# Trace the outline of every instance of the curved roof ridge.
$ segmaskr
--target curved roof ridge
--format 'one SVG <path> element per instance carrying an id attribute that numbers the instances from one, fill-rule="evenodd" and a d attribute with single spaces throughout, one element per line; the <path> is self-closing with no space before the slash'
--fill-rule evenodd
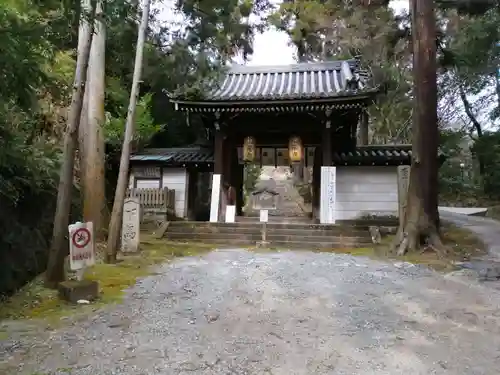
<path id="1" fill-rule="evenodd" d="M 247 74 L 270 73 L 306 72 L 332 70 L 340 70 L 344 64 L 348 64 L 351 69 L 358 68 L 360 62 L 355 59 L 350 59 L 348 60 L 338 60 L 315 62 L 305 62 L 283 65 L 247 65 L 235 64 L 230 66 L 228 72 L 230 74 Z"/>

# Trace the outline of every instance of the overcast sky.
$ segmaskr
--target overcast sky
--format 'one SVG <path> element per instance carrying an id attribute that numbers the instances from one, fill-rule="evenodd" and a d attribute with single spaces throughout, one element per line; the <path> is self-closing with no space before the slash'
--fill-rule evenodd
<path id="1" fill-rule="evenodd" d="M 256 36 L 254 43 L 254 53 L 250 58 L 248 65 L 278 65 L 294 63 L 296 61 L 294 48 L 289 45 L 289 39 L 285 33 L 274 30 L 269 30 Z M 409 5 L 409 0 L 394 0 L 390 2 L 390 6 L 398 13 L 405 9 L 407 10 Z M 276 0 L 275 3 L 279 4 L 282 1 Z"/>
<path id="2" fill-rule="evenodd" d="M 247 63 L 250 65 L 279 65 L 288 64 L 296 62 L 295 49 L 290 45 L 288 37 L 285 33 L 270 29 L 261 34 L 256 35 L 254 42 L 254 53 Z M 182 16 L 174 14 L 174 0 L 161 0 L 153 7 L 159 10 L 159 14 L 158 19 L 162 22 L 177 22 L 182 25 Z M 409 0 L 392 0 L 389 5 L 398 13 L 404 9 L 408 9 L 409 4 Z M 276 5 L 280 4 L 282 0 L 270 0 Z M 235 57 L 234 61 L 238 63 L 245 63 L 240 59 Z"/>

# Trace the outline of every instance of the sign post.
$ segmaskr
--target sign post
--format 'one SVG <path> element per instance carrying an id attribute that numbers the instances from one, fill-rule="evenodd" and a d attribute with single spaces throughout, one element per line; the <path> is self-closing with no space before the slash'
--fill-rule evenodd
<path id="1" fill-rule="evenodd" d="M 77 271 L 77 276 L 79 280 L 82 280 L 85 268 L 95 264 L 95 249 L 94 245 L 93 222 L 84 223 L 78 222 L 69 226 L 70 254 L 70 266 L 71 270 Z"/>
<path id="2" fill-rule="evenodd" d="M 326 166 L 321 166 L 320 193 L 320 224 L 335 224 L 336 220 L 336 167 Z"/>
<path id="3" fill-rule="evenodd" d="M 218 222 L 219 210 L 220 201 L 221 185 L 221 175 L 219 174 L 214 174 L 212 178 L 211 204 L 210 211 L 210 222 Z"/>
<path id="4" fill-rule="evenodd" d="M 258 247 L 266 247 L 269 243 L 267 240 L 267 230 L 268 214 L 268 210 L 266 209 L 261 209 L 260 212 L 260 216 L 259 221 L 263 224 L 262 229 L 262 239 L 257 244 Z"/>
<path id="5" fill-rule="evenodd" d="M 58 290 L 60 298 L 69 302 L 81 304 L 87 304 L 98 297 L 99 293 L 98 281 L 92 280 L 84 280 L 83 276 L 86 268 L 95 264 L 95 249 L 93 223 L 89 222 L 85 223 L 78 222 L 68 226 L 69 233 L 70 265 L 71 270 L 77 271 L 77 282 L 68 280 L 59 283 Z"/>
<path id="6" fill-rule="evenodd" d="M 228 223 L 233 223 L 235 222 L 236 212 L 236 206 L 232 205 L 227 205 L 226 207 L 225 222 Z"/>

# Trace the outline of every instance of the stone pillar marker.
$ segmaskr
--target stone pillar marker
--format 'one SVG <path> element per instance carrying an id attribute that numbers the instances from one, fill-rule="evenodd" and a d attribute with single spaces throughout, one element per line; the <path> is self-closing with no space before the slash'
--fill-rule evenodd
<path id="1" fill-rule="evenodd" d="M 139 251 L 140 235 L 140 201 L 136 198 L 129 198 L 124 201 L 123 215 L 122 230 L 121 249 L 122 253 L 135 253 Z"/>
<path id="2" fill-rule="evenodd" d="M 398 198 L 398 206 L 399 224 L 402 226 L 406 210 L 408 190 L 409 185 L 410 171 L 410 166 L 404 165 L 406 166 L 398 166 L 397 169 Z"/>

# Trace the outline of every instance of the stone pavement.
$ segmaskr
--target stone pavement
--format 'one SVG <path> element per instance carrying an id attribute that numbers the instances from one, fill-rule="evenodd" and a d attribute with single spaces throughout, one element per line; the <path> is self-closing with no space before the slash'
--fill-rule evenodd
<path id="1" fill-rule="evenodd" d="M 106 375 L 201 374 L 309 375 L 314 374 L 355 375 L 498 375 L 500 366 L 500 291 L 488 288 L 479 283 L 467 284 L 448 279 L 425 268 L 404 263 L 390 264 L 364 258 L 338 254 L 303 252 L 273 252 L 261 253 L 234 249 L 214 252 L 202 257 L 184 258 L 158 268 L 156 274 L 142 280 L 128 291 L 123 304 L 108 307 L 81 321 L 74 321 L 54 331 L 35 330 L 24 323 L 5 323 L 1 329 L 9 337 L 0 342 L 0 374 Z"/>

